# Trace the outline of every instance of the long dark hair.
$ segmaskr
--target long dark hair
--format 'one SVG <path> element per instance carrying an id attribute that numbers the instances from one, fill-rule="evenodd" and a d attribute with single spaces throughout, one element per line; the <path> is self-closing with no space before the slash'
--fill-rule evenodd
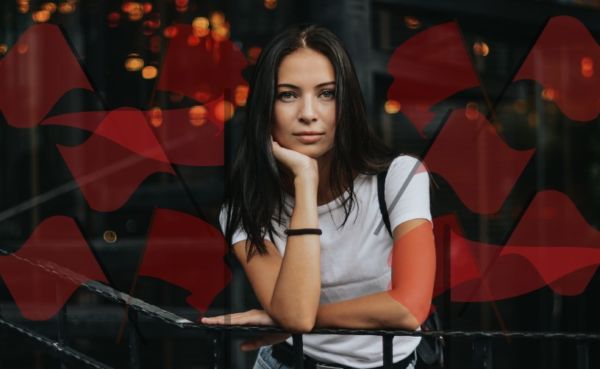
<path id="1" fill-rule="evenodd" d="M 263 50 L 258 58 L 247 103 L 246 118 L 241 141 L 226 184 L 226 194 L 227 224 L 225 233 L 227 242 L 231 244 L 233 234 L 239 226 L 247 233 L 246 249 L 248 259 L 257 251 L 263 255 L 266 251 L 264 239 L 268 233 L 272 242 L 275 230 L 273 220 L 281 224 L 284 207 L 284 173 L 279 167 L 273 155 L 270 137 L 273 121 L 272 113 L 275 100 L 278 69 L 284 57 L 301 48 L 308 48 L 319 52 L 328 58 L 335 70 L 336 110 L 336 128 L 329 176 L 332 193 L 336 198 L 347 190 L 350 195 L 343 200 L 345 218 L 340 227 L 344 225 L 356 200 L 353 182 L 356 173 L 374 174 L 388 167 L 393 157 L 391 150 L 376 137 L 368 125 L 364 101 L 354 67 L 339 38 L 327 29 L 314 25 L 297 25 L 289 28 L 278 34 Z"/>

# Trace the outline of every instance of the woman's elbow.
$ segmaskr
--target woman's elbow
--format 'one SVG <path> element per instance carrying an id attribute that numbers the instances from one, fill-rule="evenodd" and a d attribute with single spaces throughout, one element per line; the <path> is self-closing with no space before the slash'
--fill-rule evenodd
<path id="1" fill-rule="evenodd" d="M 281 324 L 282 328 L 291 333 L 307 333 L 312 331 L 315 327 L 316 319 L 308 317 L 310 318 L 298 319 L 291 319 Z"/>

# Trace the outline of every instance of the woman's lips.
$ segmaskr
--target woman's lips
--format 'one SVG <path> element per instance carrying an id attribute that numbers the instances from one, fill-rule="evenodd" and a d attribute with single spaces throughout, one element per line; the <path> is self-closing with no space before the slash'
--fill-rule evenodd
<path id="1" fill-rule="evenodd" d="M 310 133 L 312 134 L 299 134 L 295 135 L 299 141 L 306 144 L 315 143 L 317 142 L 322 138 L 323 134 L 314 134 Z"/>

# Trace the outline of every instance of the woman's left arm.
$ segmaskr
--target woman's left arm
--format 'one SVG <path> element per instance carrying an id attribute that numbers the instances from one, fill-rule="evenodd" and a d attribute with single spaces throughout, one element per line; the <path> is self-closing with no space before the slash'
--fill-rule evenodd
<path id="1" fill-rule="evenodd" d="M 335 303 L 320 305 L 317 314 L 316 327 L 361 328 L 367 329 L 378 328 L 416 329 L 427 317 L 429 313 L 434 283 L 436 256 L 431 222 L 423 219 L 414 219 L 398 225 L 394 230 L 394 245 L 392 251 L 392 274 L 391 289 L 385 291 Z"/>

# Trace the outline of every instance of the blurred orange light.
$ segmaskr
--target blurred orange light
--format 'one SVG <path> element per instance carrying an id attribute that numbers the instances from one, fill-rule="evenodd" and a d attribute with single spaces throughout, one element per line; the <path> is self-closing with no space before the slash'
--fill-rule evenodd
<path id="1" fill-rule="evenodd" d="M 8 50 L 8 46 L 5 44 L 0 44 L 0 55 L 5 55 Z"/>
<path id="2" fill-rule="evenodd" d="M 590 78 L 593 76 L 594 72 L 594 66 L 593 59 L 590 57 L 583 57 L 581 60 L 581 72 L 582 76 L 586 78 Z"/>
<path id="3" fill-rule="evenodd" d="M 127 12 L 131 21 L 138 21 L 142 19 L 144 14 L 144 9 L 142 4 L 138 2 L 130 2 L 128 7 L 128 11 Z"/>
<path id="4" fill-rule="evenodd" d="M 484 42 L 475 42 L 473 45 L 473 51 L 475 55 L 482 56 L 486 57 L 489 53 L 490 49 L 488 44 Z"/>
<path id="5" fill-rule="evenodd" d="M 150 13 L 152 11 L 153 7 L 152 3 L 150 2 L 145 2 L 143 5 L 143 9 L 144 13 Z"/>
<path id="6" fill-rule="evenodd" d="M 478 104 L 474 102 L 468 102 L 466 106 L 465 115 L 467 119 L 471 120 L 475 120 L 479 118 L 479 111 Z"/>
<path id="7" fill-rule="evenodd" d="M 59 13 L 66 14 L 72 13 L 75 11 L 75 7 L 74 3 L 66 2 L 64 2 L 59 4 L 59 8 L 58 9 Z"/>
<path id="8" fill-rule="evenodd" d="M 166 38 L 173 38 L 177 35 L 178 31 L 176 27 L 174 26 L 169 26 L 164 29 L 163 33 Z"/>
<path id="9" fill-rule="evenodd" d="M 260 47 L 250 47 L 247 52 L 247 54 L 248 60 L 250 64 L 255 64 L 262 50 Z"/>
<path id="10" fill-rule="evenodd" d="M 141 70 L 144 66 L 144 60 L 137 54 L 130 54 L 126 60 L 125 63 L 125 69 L 132 72 Z"/>
<path id="11" fill-rule="evenodd" d="M 154 66 L 145 66 L 142 70 L 142 77 L 145 79 L 152 79 L 156 77 L 158 72 L 157 68 Z"/>
<path id="12" fill-rule="evenodd" d="M 55 3 L 51 2 L 47 2 L 47 3 L 42 4 L 41 9 L 49 11 L 50 13 L 54 13 L 57 9 L 57 7 Z"/>
<path id="13" fill-rule="evenodd" d="M 188 9 L 188 0 L 175 0 L 176 9 L 177 11 L 182 13 L 187 11 Z"/>
<path id="14" fill-rule="evenodd" d="M 149 113 L 149 120 L 150 124 L 154 127 L 158 127 L 162 125 L 163 120 L 162 111 L 159 107 L 152 107 Z"/>
<path id="15" fill-rule="evenodd" d="M 195 29 L 208 29 L 209 27 L 209 20 L 205 17 L 195 17 L 192 23 L 192 27 Z"/>
<path id="16" fill-rule="evenodd" d="M 200 44 L 200 39 L 194 35 L 192 34 L 193 35 L 189 35 L 187 39 L 187 44 L 190 46 L 196 46 Z"/>
<path id="17" fill-rule="evenodd" d="M 32 14 L 32 18 L 34 22 L 39 23 L 43 23 L 48 21 L 50 17 L 50 12 L 46 10 L 40 10 L 33 13 Z"/>
<path id="18" fill-rule="evenodd" d="M 190 108 L 189 113 L 189 117 L 190 123 L 194 126 L 201 126 L 205 124 L 207 120 L 206 115 L 207 117 L 207 110 L 204 106 L 198 105 Z"/>
<path id="19" fill-rule="evenodd" d="M 19 13 L 20 13 L 24 14 L 28 12 L 30 7 L 29 8 L 29 3 L 25 2 L 23 2 L 18 4 L 18 9 Z"/>
<path id="20" fill-rule="evenodd" d="M 417 18 L 413 16 L 405 16 L 404 18 L 404 22 L 407 28 L 414 30 L 420 28 L 422 24 L 420 20 Z"/>
<path id="21" fill-rule="evenodd" d="M 111 244 L 116 242 L 117 240 L 117 234 L 115 231 L 111 230 L 106 230 L 103 234 L 103 238 L 106 243 L 110 243 Z"/>
<path id="22" fill-rule="evenodd" d="M 234 106 L 231 102 L 227 101 L 220 101 L 220 102 L 216 104 L 214 110 L 214 114 L 217 120 L 224 122 L 232 118 L 234 114 Z"/>
<path id="23" fill-rule="evenodd" d="M 249 87 L 246 85 L 240 85 L 235 88 L 234 95 L 234 99 L 235 105 L 240 106 L 244 106 L 246 105 L 249 91 Z"/>
<path id="24" fill-rule="evenodd" d="M 226 26 L 219 26 L 214 29 L 211 33 L 212 37 L 217 41 L 223 41 L 228 39 L 229 37 L 229 28 Z"/>
<path id="25" fill-rule="evenodd" d="M 210 91 L 210 87 L 205 85 L 201 85 L 199 90 L 195 91 L 194 96 L 193 94 L 194 99 L 201 102 L 205 102 L 211 99 L 212 95 Z"/>
<path id="26" fill-rule="evenodd" d="M 215 11 L 217 12 L 213 12 L 210 17 L 210 23 L 211 23 L 213 27 L 218 27 L 224 24 L 225 20 L 225 17 L 223 13 L 219 11 Z"/>
<path id="27" fill-rule="evenodd" d="M 266 9 L 272 10 L 276 8 L 277 6 L 277 0 L 264 0 L 264 5 Z"/>
<path id="28" fill-rule="evenodd" d="M 387 100 L 384 105 L 384 109 L 387 114 L 394 114 L 398 113 L 401 109 L 401 103 L 395 100 Z"/>
<path id="29" fill-rule="evenodd" d="M 548 87 L 549 88 L 544 88 L 541 93 L 541 96 L 543 100 L 550 101 L 554 101 L 557 97 L 557 92 L 555 89 Z"/>
<path id="30" fill-rule="evenodd" d="M 27 53 L 29 48 L 28 44 L 24 43 L 21 43 L 17 45 L 17 50 L 18 54 L 22 54 L 20 55 Z"/>

